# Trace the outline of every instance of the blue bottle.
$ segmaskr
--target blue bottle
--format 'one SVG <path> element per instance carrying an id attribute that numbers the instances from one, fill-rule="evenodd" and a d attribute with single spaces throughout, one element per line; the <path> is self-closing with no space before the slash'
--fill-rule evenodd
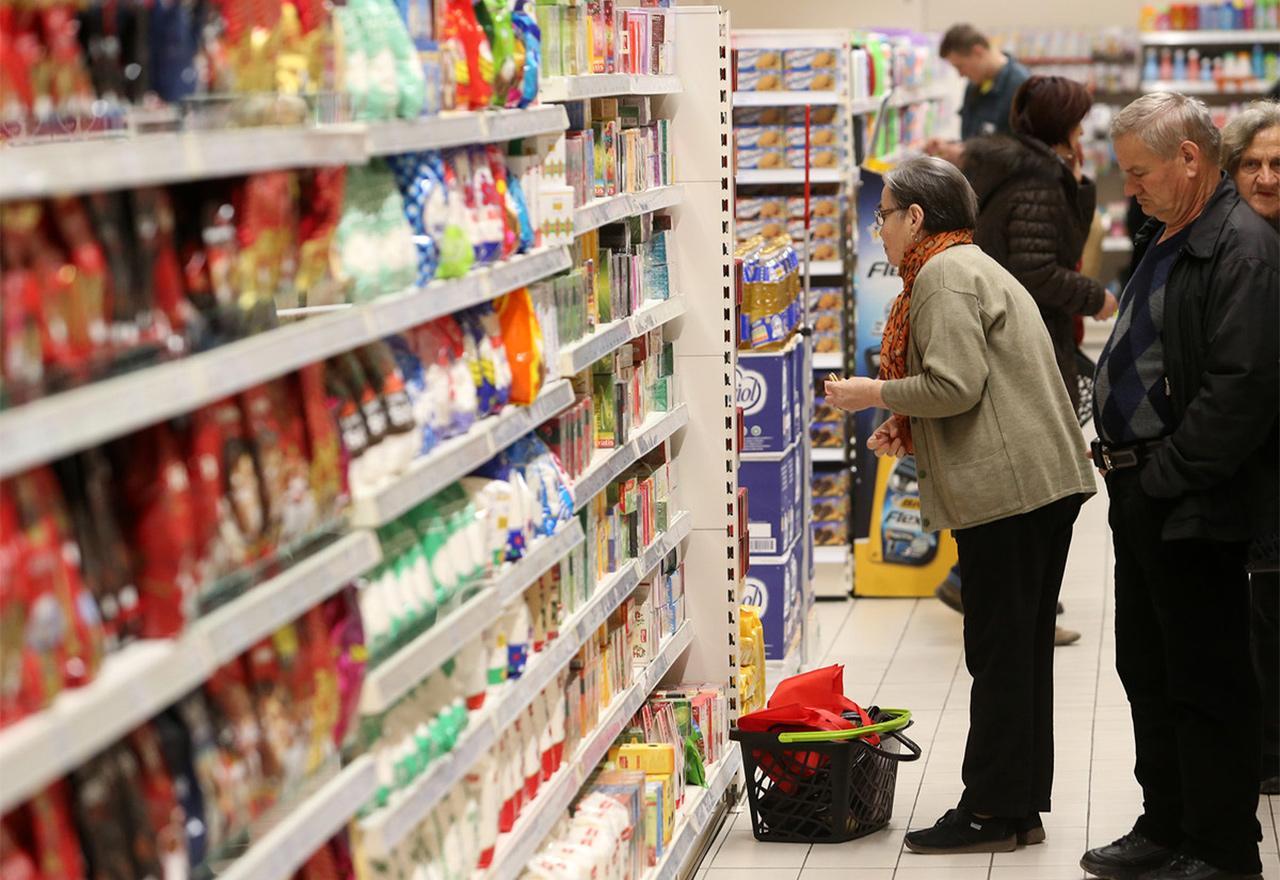
<path id="1" fill-rule="evenodd" d="M 1156 51 L 1154 48 L 1148 48 L 1142 76 L 1143 80 L 1154 81 L 1159 79 L 1159 72 Z"/>
<path id="2" fill-rule="evenodd" d="M 1172 79 L 1179 82 L 1185 81 L 1187 77 L 1186 53 L 1184 49 L 1177 49 L 1174 54 L 1173 71 Z"/>
<path id="3" fill-rule="evenodd" d="M 1255 44 L 1253 47 L 1251 60 L 1253 75 L 1254 79 L 1265 79 L 1265 65 L 1264 56 L 1261 44 Z"/>

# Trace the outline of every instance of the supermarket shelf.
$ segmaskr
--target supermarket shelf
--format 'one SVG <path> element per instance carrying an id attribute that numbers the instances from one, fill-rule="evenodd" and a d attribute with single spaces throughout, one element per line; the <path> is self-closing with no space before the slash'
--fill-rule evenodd
<path id="1" fill-rule="evenodd" d="M 555 534 L 534 544 L 522 559 L 508 566 L 477 594 L 367 674 L 361 691 L 360 712 L 366 715 L 378 714 L 388 709 L 471 641 L 496 619 L 504 606 L 586 539 L 579 522 L 575 517 Z"/>
<path id="2" fill-rule="evenodd" d="M 657 568 L 661 561 L 673 551 L 692 531 L 692 514 L 687 511 L 680 511 L 670 522 L 667 529 L 650 545 L 643 551 L 639 560 L 639 571 L 642 578 Z"/>
<path id="3" fill-rule="evenodd" d="M 691 856 L 695 853 L 694 848 L 713 820 L 726 793 L 742 771 L 742 759 L 740 750 L 736 743 L 731 743 L 728 752 L 713 768 L 709 768 L 708 783 L 686 806 L 682 814 L 683 819 L 678 817 L 676 831 L 663 857 L 656 866 L 644 875 L 643 880 L 676 880 L 687 873 Z"/>
<path id="4" fill-rule="evenodd" d="M 851 102 L 852 114 L 858 116 L 879 112 L 885 97 L 883 94 L 879 96 L 855 99 Z"/>
<path id="5" fill-rule="evenodd" d="M 109 657 L 97 678 L 87 686 L 61 695 L 49 708 L 0 732 L 0 813 L 8 809 L 82 763 L 201 684 L 221 665 L 231 660 L 260 640 L 334 593 L 380 561 L 380 548 L 372 532 L 360 531 L 346 535 L 193 624 L 178 640 L 142 640 Z"/>
<path id="6" fill-rule="evenodd" d="M 219 880 L 288 880 L 311 856 L 344 827 L 355 813 L 375 792 L 377 784 L 375 764 L 370 756 L 361 756 L 300 803 L 293 805 L 281 822 L 260 838 L 225 870 L 218 874 Z"/>
<path id="7" fill-rule="evenodd" d="M 574 234 L 580 235 L 608 224 L 617 222 L 629 217 L 649 213 L 678 205 L 683 199 L 683 189 L 679 184 L 657 188 L 641 193 L 621 194 L 597 199 L 575 209 Z"/>
<path id="8" fill-rule="evenodd" d="M 507 729 L 525 710 L 529 704 L 569 662 L 591 635 L 636 588 L 645 574 L 640 560 L 627 563 L 600 583 L 591 598 L 561 626 L 559 638 L 530 659 L 522 677 L 510 683 L 498 698 L 489 697 L 485 707 L 451 753 L 378 812 L 360 821 L 363 843 L 372 856 L 385 855 L 403 840 L 493 746 L 498 741 L 498 731 Z M 641 560 L 648 558 L 669 539 L 664 532 L 642 554 Z"/>
<path id="9" fill-rule="evenodd" d="M 810 276 L 842 276 L 846 274 L 846 268 L 843 260 L 814 260 L 809 263 Z"/>
<path id="10" fill-rule="evenodd" d="M 570 267 L 569 250 L 561 247 L 520 256 L 455 280 L 436 281 L 422 288 L 384 297 L 367 304 L 298 321 L 195 355 L 93 383 L 0 412 L 0 478 L 189 411 L 323 359 L 496 296 Z"/>
<path id="11" fill-rule="evenodd" d="M 362 125 L 315 127 L 265 127 L 229 130 L 150 133 L 127 137 L 108 137 L 30 144 L 5 149 L 0 178 L 0 200 L 47 197 L 234 176 L 270 170 L 361 163 L 366 159 L 366 132 Z"/>
<path id="12" fill-rule="evenodd" d="M 591 74 L 572 76 L 556 76 L 544 78 L 540 86 L 540 99 L 544 102 L 558 102 L 582 100 L 603 97 L 677 94 L 683 90 L 678 76 L 669 75 Z"/>
<path id="13" fill-rule="evenodd" d="M 845 103 L 846 96 L 836 91 L 765 91 L 759 92 L 735 91 L 733 95 L 733 107 L 813 106 L 837 106 Z"/>
<path id="14" fill-rule="evenodd" d="M 1185 81 L 1143 80 L 1140 85 L 1141 92 L 1166 91 L 1177 92 L 1189 95 L 1263 95 L 1271 88 L 1272 82 L 1262 79 L 1245 79 L 1243 80 L 1225 80 L 1220 83 L 1212 81 Z"/>
<path id="15" fill-rule="evenodd" d="M 1280 30 L 1262 29 L 1253 30 L 1197 30 L 1142 32 L 1141 43 L 1147 46 L 1169 46 L 1250 45 L 1255 43 L 1270 44 L 1280 43 Z"/>
<path id="16" fill-rule="evenodd" d="M 827 565 L 844 566 L 848 564 L 851 554 L 849 545 L 839 546 L 814 546 L 814 560 L 816 565 Z"/>
<path id="17" fill-rule="evenodd" d="M 440 491 L 481 465 L 522 436 L 571 405 L 575 399 L 569 380 L 558 380 L 543 388 L 537 399 L 528 407 L 510 406 L 497 416 L 482 420 L 466 433 L 446 441 L 426 455 L 418 459 L 404 472 L 370 496 L 354 499 L 350 518 L 355 525 L 374 527 L 389 522 Z"/>
<path id="18" fill-rule="evenodd" d="M 500 840 L 494 862 L 487 876 L 493 880 L 515 880 L 563 816 L 591 773 L 634 715 L 643 705 L 654 689 L 692 642 L 693 626 L 687 620 L 661 647 L 657 656 L 639 673 L 631 686 L 617 696 L 556 777 L 546 784 L 532 804 L 527 805 L 523 815 L 509 834 Z"/>
<path id="19" fill-rule="evenodd" d="M 827 370 L 842 371 L 844 368 L 843 355 L 838 352 L 823 352 L 819 353 L 814 353 L 812 357 L 812 369 L 817 370 Z"/>
<path id="20" fill-rule="evenodd" d="M 805 169 L 739 169 L 736 173 L 736 180 L 739 185 L 770 185 L 803 184 L 805 180 Z M 824 184 L 841 183 L 850 175 L 842 169 L 815 168 L 810 170 L 810 182 L 816 184 Z"/>
<path id="21" fill-rule="evenodd" d="M 607 356 L 628 342 L 684 314 L 687 305 L 684 297 L 676 296 L 666 300 L 652 300 L 643 305 L 634 315 L 604 325 L 583 339 L 562 347 L 560 353 L 560 374 L 564 376 L 574 375 L 586 369 L 599 360 Z"/>
<path id="22" fill-rule="evenodd" d="M 846 463 L 845 452 L 842 448 L 832 448 L 816 447 L 812 449 L 812 461 L 815 463 L 835 463 L 842 464 Z"/>
<path id="23" fill-rule="evenodd" d="M 485 143 L 498 142 L 537 135 L 562 133 L 569 125 L 563 106 L 543 106 L 520 110 L 498 110 L 478 113 L 470 112 L 446 114 L 418 119 L 374 123 L 368 124 L 368 154 L 376 156 Z"/>
<path id="24" fill-rule="evenodd" d="M 583 510 L 594 496 L 600 492 L 624 471 L 657 446 L 689 423 L 689 412 L 687 404 L 681 404 L 672 411 L 651 414 L 633 433 L 632 439 L 622 446 L 611 450 L 598 450 L 591 464 L 584 473 L 579 476 L 572 488 L 575 510 Z"/>
<path id="25" fill-rule="evenodd" d="M 1132 240 L 1126 236 L 1110 236 L 1102 239 L 1102 251 L 1108 253 L 1131 253 L 1133 249 Z"/>

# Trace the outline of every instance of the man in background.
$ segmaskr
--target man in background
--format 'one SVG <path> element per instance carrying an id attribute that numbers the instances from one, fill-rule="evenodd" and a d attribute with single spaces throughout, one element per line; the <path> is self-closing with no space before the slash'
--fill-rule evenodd
<path id="1" fill-rule="evenodd" d="M 945 141 L 935 138 L 926 143 L 925 151 L 958 164 L 963 152 L 963 141 L 980 136 L 1010 132 L 1009 116 L 1014 94 L 1029 75 L 1028 70 L 1009 55 L 992 47 L 987 37 L 970 24 L 956 24 L 947 31 L 940 46 L 940 55 L 968 81 L 959 115 L 961 119 L 961 141 Z"/>

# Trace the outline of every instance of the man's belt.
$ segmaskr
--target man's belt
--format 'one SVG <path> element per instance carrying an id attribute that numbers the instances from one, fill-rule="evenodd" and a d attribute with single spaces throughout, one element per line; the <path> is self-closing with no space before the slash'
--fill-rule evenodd
<path id="1" fill-rule="evenodd" d="M 1106 471 L 1120 470 L 1140 466 L 1158 449 L 1163 445 L 1163 441 L 1159 440 L 1122 445 L 1105 444 L 1098 440 L 1094 440 L 1091 445 L 1092 457 L 1095 464 L 1099 469 Z"/>

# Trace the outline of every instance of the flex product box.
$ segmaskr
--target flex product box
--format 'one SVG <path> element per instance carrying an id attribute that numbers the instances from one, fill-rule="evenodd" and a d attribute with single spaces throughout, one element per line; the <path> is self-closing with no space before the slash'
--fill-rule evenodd
<path id="1" fill-rule="evenodd" d="M 784 553 L 774 556 L 753 555 L 750 573 L 744 583 L 744 604 L 756 607 L 763 627 L 766 660 L 783 660 L 804 614 L 802 598 L 803 588 L 802 576 L 803 546 L 802 540 L 796 540 Z"/>
<path id="2" fill-rule="evenodd" d="M 796 441 L 782 453 L 743 453 L 739 469 L 739 485 L 747 489 L 749 545 L 753 570 L 757 556 L 773 556 L 781 553 L 794 542 L 803 522 L 803 513 L 800 508 L 803 450 L 802 442 Z"/>
<path id="3" fill-rule="evenodd" d="M 796 437 L 795 409 L 794 352 L 790 348 L 781 352 L 739 353 L 736 371 L 736 404 L 743 409 L 745 436 L 742 448 L 743 453 L 777 453 L 785 451 Z"/>

